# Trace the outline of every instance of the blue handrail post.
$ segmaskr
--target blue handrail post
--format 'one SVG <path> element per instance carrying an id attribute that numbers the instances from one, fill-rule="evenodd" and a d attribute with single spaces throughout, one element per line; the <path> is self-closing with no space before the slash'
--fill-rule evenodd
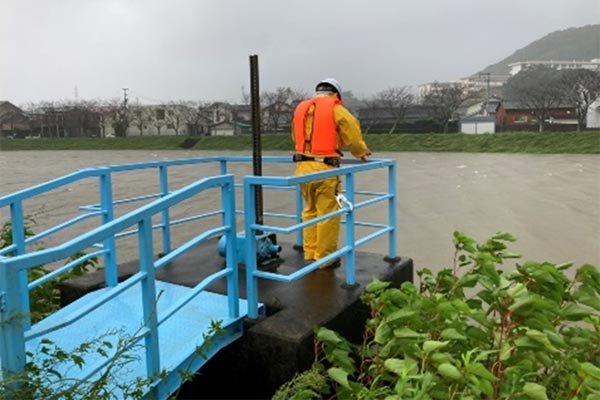
<path id="1" fill-rule="evenodd" d="M 302 195 L 300 185 L 296 185 L 295 190 L 295 199 L 296 199 L 295 203 L 296 209 L 296 224 L 302 223 L 303 198 Z M 299 228 L 296 232 L 296 241 L 295 245 L 300 249 L 303 245 L 303 230 Z"/>
<path id="2" fill-rule="evenodd" d="M 152 223 L 151 218 L 148 216 L 138 223 L 139 252 L 140 256 L 140 271 L 146 275 L 141 281 L 143 314 L 145 328 L 147 329 L 147 333 L 144 337 L 145 341 L 147 377 L 152 377 L 159 373 L 160 367 L 157 308 L 156 304 L 157 300 L 155 282 L 155 272 L 153 256 Z"/>
<path id="3" fill-rule="evenodd" d="M 255 195 L 256 186 L 250 183 L 245 178 L 244 183 L 244 224 L 246 268 L 246 275 L 248 316 L 253 319 L 258 318 L 258 314 L 257 279 L 254 274 L 257 268 L 256 243 L 254 239 L 255 234 L 252 225 L 256 222 Z"/>
<path id="4" fill-rule="evenodd" d="M 227 173 L 227 160 L 223 159 L 222 159 L 218 161 L 220 161 L 220 174 L 222 175 L 226 175 Z"/>
<path id="5" fill-rule="evenodd" d="M 29 320 L 28 315 L 25 315 L 22 310 L 20 291 L 15 289 L 19 288 L 21 272 L 11 265 L 8 266 L 0 261 L 0 360 L 3 372 L 5 378 L 12 374 L 19 374 L 23 373 L 26 361 L 25 342 L 24 332 Z"/>
<path id="6" fill-rule="evenodd" d="M 229 228 L 227 232 L 226 257 L 226 267 L 228 271 L 227 278 L 227 286 L 228 306 L 229 318 L 235 319 L 239 317 L 239 293 L 238 270 L 238 265 L 236 244 L 237 240 L 235 205 L 235 189 L 233 176 L 231 176 L 227 183 L 221 187 L 222 197 L 222 207 L 224 211 L 224 225 Z"/>
<path id="7" fill-rule="evenodd" d="M 102 174 L 99 176 L 100 180 L 100 190 L 102 217 L 102 225 L 110 222 L 114 219 L 112 192 L 112 185 L 111 172 L 109 168 L 103 168 Z M 108 237 L 103 241 L 103 247 L 108 250 L 104 256 L 105 282 L 108 287 L 115 287 L 118 283 L 116 250 L 115 235 Z"/>
<path id="8" fill-rule="evenodd" d="M 167 254 L 171 252 L 171 243 L 170 220 L 169 209 L 167 208 L 161 212 L 162 224 L 163 254 Z M 160 191 L 161 197 L 166 197 L 169 193 L 168 180 L 168 173 L 166 164 L 159 167 Z"/>
<path id="9" fill-rule="evenodd" d="M 15 255 L 22 255 L 26 253 L 25 240 L 25 228 L 22 204 L 22 201 L 16 201 L 10 204 L 11 219 L 12 237 L 13 243 L 16 247 Z M 21 310 L 24 314 L 23 320 L 26 330 L 30 328 L 30 307 L 28 283 L 28 275 L 27 270 L 19 270 L 18 289 L 19 287 Z"/>
<path id="10" fill-rule="evenodd" d="M 356 286 L 355 273 L 355 237 L 354 224 L 355 220 L 353 207 L 351 205 L 348 209 L 346 216 L 346 243 L 350 246 L 350 250 L 346 255 L 345 269 L 346 277 L 346 285 L 351 286 Z M 347 173 L 345 178 L 346 190 L 346 197 L 350 204 L 354 204 L 354 177 L 352 173 Z"/>
<path id="11" fill-rule="evenodd" d="M 389 253 L 389 259 L 395 261 L 397 257 L 396 241 L 397 237 L 396 204 L 397 193 L 396 184 L 396 162 L 394 159 L 388 168 L 388 193 L 391 195 L 388 202 L 388 213 L 389 219 L 388 223 L 391 228 L 388 239 Z"/>

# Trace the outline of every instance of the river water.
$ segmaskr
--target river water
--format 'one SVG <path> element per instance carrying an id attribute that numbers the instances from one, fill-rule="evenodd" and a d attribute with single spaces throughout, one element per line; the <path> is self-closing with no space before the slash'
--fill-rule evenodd
<path id="1" fill-rule="evenodd" d="M 379 153 L 376 157 L 396 159 L 398 168 L 397 246 L 399 254 L 413 258 L 416 268 L 430 267 L 435 270 L 451 265 L 453 257 L 452 234 L 457 229 L 483 241 L 496 231 L 510 231 L 518 240 L 509 249 L 524 255 L 524 259 L 559 263 L 571 261 L 577 264 L 588 263 L 600 266 L 600 155 L 555 155 L 440 153 Z M 221 154 L 220 152 L 188 151 L 20 151 L 16 152 L 0 152 L 0 196 L 46 181 L 85 167 L 153 160 L 164 160 Z M 76 215 L 79 205 L 98 203 L 97 181 L 91 180 L 64 187 L 25 203 L 25 214 L 35 219 L 33 229 L 38 232 Z M 157 172 L 116 173 L 113 179 L 115 199 L 158 192 Z M 218 166 L 173 167 L 168 177 L 171 189 L 180 187 L 197 179 L 218 173 Z M 219 193 L 207 193 L 198 199 L 181 204 L 172 211 L 172 218 L 220 208 Z M 290 192 L 265 192 L 265 211 L 294 213 L 294 199 Z M 357 180 L 357 190 L 386 190 L 387 177 L 383 171 L 360 174 Z M 42 246 L 50 247 L 98 225 L 94 218 L 61 234 L 44 239 Z M 183 224 L 173 228 L 173 240 L 176 245 L 216 221 Z M 381 204 L 360 210 L 358 220 L 386 223 L 387 207 Z M 135 257 L 137 243 L 133 237 L 123 240 L 119 247 L 119 261 L 126 261 Z M 263 175 L 292 175 L 292 165 L 264 164 Z M 387 238 L 380 238 L 365 245 L 362 250 L 387 254 Z M 230 170 L 239 178 L 251 172 L 250 164 L 234 164 Z M 118 207 L 117 216 L 132 209 L 133 205 Z M 8 215 L 7 210 L 0 210 L 0 221 L 5 221 Z M 371 232 L 364 227 L 356 230 L 361 235 Z M 241 210 L 241 199 L 239 195 L 237 208 Z"/>

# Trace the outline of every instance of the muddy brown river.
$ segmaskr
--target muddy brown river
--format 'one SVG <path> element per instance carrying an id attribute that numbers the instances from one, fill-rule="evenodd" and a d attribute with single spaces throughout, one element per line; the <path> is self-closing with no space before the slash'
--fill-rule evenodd
<path id="1" fill-rule="evenodd" d="M 378 153 L 376 157 L 396 159 L 398 169 L 397 244 L 399 254 L 413 258 L 416 268 L 429 267 L 436 269 L 451 265 L 453 255 L 452 232 L 459 229 L 481 241 L 497 231 L 508 231 L 519 239 L 509 249 L 524 255 L 524 259 L 560 263 L 572 260 L 575 264 L 590 263 L 600 267 L 600 155 L 547 155 L 440 153 Z M 218 152 L 186 151 L 22 151 L 16 152 L 0 152 L 0 196 L 8 194 L 85 167 L 153 160 L 164 160 L 222 154 Z M 79 205 L 98 203 L 98 180 L 90 180 L 66 186 L 24 203 L 25 213 L 33 219 L 33 228 L 37 233 L 78 214 Z M 113 178 L 115 199 L 158 192 L 158 175 L 156 171 L 117 173 Z M 220 194 L 214 190 L 179 205 L 172 211 L 172 219 L 220 208 Z M 174 189 L 206 176 L 218 173 L 217 164 L 170 168 L 169 185 Z M 265 193 L 265 210 L 280 213 L 294 211 L 294 199 L 291 193 L 269 191 Z M 201 230 L 220 224 L 217 219 L 178 225 L 173 228 L 173 240 L 176 246 Z M 357 178 L 357 190 L 386 190 L 387 179 L 383 170 L 361 174 Z M 40 246 L 50 247 L 98 225 L 97 219 L 91 219 L 60 234 L 46 238 Z M 379 204 L 359 211 L 357 220 L 386 223 L 387 206 Z M 137 241 L 130 237 L 120 241 L 118 257 L 120 262 L 136 258 Z M 293 166 L 265 164 L 262 171 L 266 175 L 291 175 Z M 387 250 L 387 236 L 365 244 L 362 250 L 385 254 Z M 230 170 L 239 178 L 251 172 L 250 164 L 233 164 Z M 120 215 L 144 203 L 135 203 L 117 208 L 116 214 Z M 0 212 L 0 221 L 6 221 L 9 212 L 4 208 Z M 155 248 L 161 249 L 158 231 L 155 235 Z M 366 228 L 357 228 L 358 235 L 371 232 Z M 270 219 L 266 221 L 286 225 L 287 221 Z M 242 209 L 241 199 L 238 195 L 237 209 Z M 282 240 L 293 241 L 293 236 Z M 272 155 L 285 153 L 264 153 Z"/>

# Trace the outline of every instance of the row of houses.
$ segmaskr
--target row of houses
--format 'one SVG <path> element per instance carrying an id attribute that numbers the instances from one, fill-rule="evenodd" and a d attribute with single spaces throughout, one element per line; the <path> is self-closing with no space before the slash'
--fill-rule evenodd
<path id="1" fill-rule="evenodd" d="M 197 110 L 188 106 L 146 106 L 131 112 L 124 136 L 159 135 L 215 135 L 226 136 L 247 134 L 251 133 L 251 111 L 249 105 L 232 105 L 220 102 Z M 78 107 L 56 108 L 27 113 L 10 103 L 3 100 L 0 104 L 0 137 L 109 137 L 118 136 L 119 109 L 97 110 Z M 462 109 L 461 115 L 450 122 L 449 132 L 488 133 L 507 131 L 528 131 L 537 130 L 538 122 L 535 110 L 520 103 L 493 97 L 489 100 L 476 103 Z M 358 108 L 357 113 L 363 129 L 367 133 L 385 133 L 396 123 L 395 132 L 417 133 L 438 131 L 439 127 L 433 117 L 434 109 L 427 105 L 415 104 L 407 107 L 400 123 L 389 109 L 378 107 Z M 548 130 L 574 130 L 577 126 L 576 109 L 569 105 L 562 105 L 547 110 L 545 124 Z M 283 110 L 265 112 L 263 124 L 274 128 L 264 132 L 275 133 L 290 133 L 293 105 Z M 600 99 L 590 106 L 587 116 L 587 129 L 600 129 Z"/>
<path id="2" fill-rule="evenodd" d="M 460 120 L 460 133 L 489 133 L 509 131 L 536 131 L 539 124 L 536 110 L 520 102 L 492 98 L 488 101 L 472 106 Z M 561 104 L 547 110 L 544 125 L 547 130 L 556 131 L 572 131 L 577 129 L 577 112 L 575 106 L 567 104 Z M 586 121 L 586 129 L 600 129 L 600 98 L 591 104 L 587 112 Z"/>
<path id="3" fill-rule="evenodd" d="M 40 107 L 28 113 L 8 101 L 0 101 L 0 137 L 20 138 L 25 137 L 110 137 L 119 136 L 120 125 L 126 117 L 126 122 L 123 126 L 125 136 L 158 135 L 230 135 L 248 133 L 250 128 L 251 112 L 249 105 L 233 105 L 218 102 L 201 108 L 185 105 L 153 105 L 133 106 L 126 109 L 118 105 L 108 106 L 83 106 L 75 105 Z"/>

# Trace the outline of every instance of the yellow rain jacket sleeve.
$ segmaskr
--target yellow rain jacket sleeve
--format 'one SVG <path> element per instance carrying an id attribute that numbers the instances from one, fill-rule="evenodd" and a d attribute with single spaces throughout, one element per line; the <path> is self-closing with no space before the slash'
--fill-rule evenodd
<path id="1" fill-rule="evenodd" d="M 359 158 L 367 156 L 370 152 L 362 136 L 361 128 L 358 119 L 354 117 L 350 111 L 340 104 L 334 107 L 334 118 L 338 131 L 338 142 L 337 146 L 338 150 L 342 150 L 343 146 L 347 146 L 353 156 Z M 305 138 L 310 138 L 312 135 L 312 131 L 314 112 L 314 105 L 308 111 L 305 124 Z M 292 123 L 292 140 L 295 140 L 294 128 Z M 334 153 L 326 156 L 339 157 L 339 154 Z M 303 153 L 308 156 L 315 156 L 309 152 Z"/>

